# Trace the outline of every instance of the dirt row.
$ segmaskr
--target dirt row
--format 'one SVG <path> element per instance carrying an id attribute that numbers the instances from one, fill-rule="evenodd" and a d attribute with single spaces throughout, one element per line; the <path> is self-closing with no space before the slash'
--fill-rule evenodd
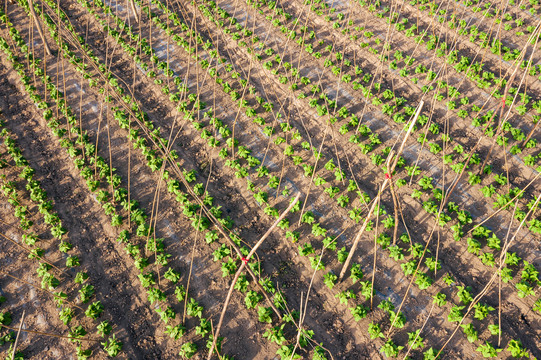
<path id="1" fill-rule="evenodd" d="M 21 148 L 37 157 L 32 161 L 43 168 L 42 153 L 33 152 L 32 144 L 37 142 L 63 159 L 46 166 L 40 178 L 51 180 L 43 185 L 53 198 L 61 217 L 66 217 L 70 233 L 89 234 L 73 240 L 94 278 L 113 280 L 100 282 L 96 292 L 111 300 L 105 305 L 118 326 L 129 358 L 172 358 L 176 352 L 173 344 L 158 337 L 163 333 L 163 325 L 157 325 L 158 317 L 149 307 L 144 294 L 137 285 L 136 272 L 126 254 L 112 241 L 114 232 L 98 205 L 77 175 L 66 155 L 46 136 L 32 140 L 32 134 L 47 135 L 46 126 L 43 122 L 17 123 L 12 129 L 21 139 Z M 217 156 L 217 151 L 207 151 L 203 140 L 186 125 L 175 147 L 181 156 L 183 167 L 200 169 L 201 181 L 210 176 L 209 191 L 240 228 L 243 239 L 255 241 L 270 223 L 244 186 Z M 109 129 L 99 131 L 101 155 L 108 160 L 107 135 L 111 136 L 111 162 L 123 178 L 131 177 L 130 190 L 146 209 L 151 209 L 158 177 L 144 166 L 144 159 L 135 151 L 131 151 L 130 171 L 128 167 L 128 145 L 123 132 L 111 117 L 100 119 L 96 112 L 102 105 L 101 97 L 94 91 L 81 86 L 80 78 L 72 71 L 64 70 L 67 80 L 66 95 L 76 109 L 83 94 L 82 122 L 93 140 L 97 138 L 99 121 L 109 123 Z M 314 285 L 307 324 L 336 358 L 378 358 L 378 348 L 370 345 L 366 331 L 368 322 L 382 319 L 382 313 L 375 311 L 360 323 L 355 323 L 348 311 L 323 284 L 323 274 L 318 274 Z M 306 291 L 312 271 L 306 258 L 299 258 L 295 245 L 287 244 L 278 233 L 260 250 L 265 272 L 282 285 L 290 306 L 300 307 L 300 294 Z M 226 318 L 228 324 L 222 332 L 226 339 L 225 352 L 239 358 L 272 357 L 275 351 L 261 336 L 263 329 L 254 313 L 245 309 L 242 297 L 236 295 Z M 167 246 L 176 256 L 171 263 L 187 275 L 193 237 L 189 223 L 181 220 L 182 215 L 174 201 L 164 192 L 160 197 L 160 212 L 157 226 L 157 236 L 165 237 Z M 219 266 L 212 261 L 211 249 L 201 244 L 196 247 L 194 270 L 191 286 L 194 295 L 209 311 L 208 315 L 217 318 L 229 280 L 221 278 Z M 322 137 L 321 128 L 316 122 L 301 122 L 302 117 L 314 118 L 313 112 L 296 99 L 293 93 L 284 90 L 262 68 L 250 69 L 251 83 L 270 98 L 284 103 L 292 122 L 301 129 L 304 124 L 315 147 L 319 146 Z M 455 245 L 449 235 L 442 233 L 440 253 L 443 267 L 441 273 L 450 272 L 463 284 L 472 285 L 477 292 L 489 274 L 477 258 L 467 253 L 463 242 Z M 90 15 L 83 12 L 75 2 L 68 2 L 64 7 L 80 34 L 84 34 L 88 23 L 88 43 L 100 58 L 112 60 L 112 71 L 131 79 L 133 68 L 131 60 L 117 48 L 112 58 L 103 50 L 110 47 L 99 27 Z M 152 120 L 167 133 L 175 126 L 176 111 L 160 93 L 160 89 L 138 71 L 134 88 L 136 97 Z M 198 83 L 197 70 L 177 46 L 172 45 L 168 54 L 179 71 L 191 74 L 188 83 L 200 88 L 207 104 L 216 103 L 221 119 L 232 125 L 237 116 L 234 103 L 208 83 Z M 379 299 L 390 298 L 397 304 L 405 293 L 407 283 L 399 266 L 382 251 L 378 251 L 377 295 Z M 362 180 L 362 189 L 373 195 L 378 184 L 376 168 L 355 152 L 355 148 L 334 134 L 332 138 L 334 144 L 323 148 L 336 159 L 348 153 L 352 171 Z M 350 242 L 358 227 L 343 219 L 347 214 L 319 190 L 313 190 L 309 207 L 321 214 L 322 222 L 337 231 L 348 228 L 340 240 Z M 273 173 L 281 174 L 282 156 L 256 128 L 241 116 L 238 120 L 240 144 L 249 143 L 256 153 L 267 157 Z M 512 321 L 519 314 L 524 315 L 527 305 L 521 301 L 518 309 L 510 304 L 504 310 L 504 335 L 521 339 L 533 352 L 536 346 L 531 340 L 538 334 L 535 314 L 527 314 L 528 323 Z M 416 238 L 421 239 L 432 226 L 432 219 L 422 213 L 419 203 L 407 200 L 408 189 L 398 192 L 402 199 L 407 223 Z M 415 289 L 404 310 L 409 321 L 406 330 L 410 331 L 421 326 L 431 298 Z M 425 329 L 429 344 L 437 348 L 453 327 L 440 316 L 434 316 Z M 446 354 L 466 358 L 475 357 L 474 349 L 460 334 Z M 219 34 L 219 44 L 224 44 L 228 58 L 237 62 L 239 70 L 249 68 L 247 57 Z M 372 242 L 368 238 L 358 251 L 366 275 L 370 272 Z M 286 169 L 287 179 L 299 189 L 306 189 L 310 182 L 298 170 Z M 164 32 L 154 30 L 153 38 L 159 49 L 167 44 Z M 480 196 L 470 196 L 467 205 L 483 214 L 479 207 Z M 250 342 L 243 341 L 238 336 L 239 325 L 250 330 Z M 27 18 L 14 11 L 17 27 L 27 29 Z M 215 30 L 196 14 L 199 25 L 215 35 Z M 306 68 L 318 69 L 321 65 L 314 61 L 303 59 Z M 407 342 L 406 331 L 396 334 L 396 341 L 401 344 Z M 55 58 L 50 58 L 48 68 L 50 75 L 56 71 Z M 56 184 L 64 182 L 67 177 L 73 184 L 64 190 Z M 521 242 L 520 254 L 536 243 Z M 497 294 L 491 293 L 487 302 L 497 305 Z M 130 319 L 122 316 L 125 308 L 134 309 Z M 387 196 L 383 201 L 390 208 L 392 200 Z M 330 87 L 335 83 L 330 78 L 323 84 Z M 80 192 L 80 198 L 65 197 Z M 15 116 L 17 109 L 12 109 L 7 115 Z M 294 57 L 295 48 L 286 50 Z M 309 233 L 309 228 L 302 228 L 303 235 Z M 469 186 L 459 189 L 468 193 Z M 496 218 L 494 224 L 501 222 L 503 218 Z M 116 291 L 124 295 L 118 300 Z M 138 299 L 134 306 L 131 296 Z M 103 264 L 96 270 L 95 264 Z M 21 109 L 32 107 L 28 104 Z M 431 171 L 438 172 L 437 166 Z"/>

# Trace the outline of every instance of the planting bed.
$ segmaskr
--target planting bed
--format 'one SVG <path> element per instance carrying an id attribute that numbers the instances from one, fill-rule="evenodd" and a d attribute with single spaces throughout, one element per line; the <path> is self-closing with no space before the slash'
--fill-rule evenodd
<path id="1" fill-rule="evenodd" d="M 0 6 L 0 352 L 5 359 L 355 359 L 414 359 L 541 358 L 541 133 L 538 125 L 541 117 L 541 22 L 538 2 L 438 1 L 371 1 L 169 0 L 13 0 Z"/>

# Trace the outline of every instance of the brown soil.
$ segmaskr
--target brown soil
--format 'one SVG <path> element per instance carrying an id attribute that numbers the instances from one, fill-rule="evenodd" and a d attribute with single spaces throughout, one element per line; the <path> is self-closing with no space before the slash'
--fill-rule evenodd
<path id="1" fill-rule="evenodd" d="M 380 351 L 384 339 L 371 340 L 367 330 L 370 323 L 380 323 L 385 335 L 390 324 L 389 316 L 376 305 L 389 299 L 397 308 L 404 298 L 405 328 L 392 330 L 391 339 L 407 349 L 408 334 L 423 327 L 424 348 L 411 351 L 412 358 L 421 359 L 428 348 L 440 349 L 457 326 L 446 319 L 452 306 L 460 303 L 456 286 L 469 286 L 474 297 L 483 289 L 495 270 L 469 252 L 465 238 L 455 243 L 450 226 L 436 227 L 434 217 L 423 210 L 422 202 L 430 198 L 425 194 L 420 201 L 411 197 L 412 190 L 420 187 L 414 183 L 395 190 L 405 219 L 399 226 L 398 235 L 408 229 L 414 242 L 425 245 L 433 228 L 437 228 L 427 250 L 442 263 L 436 274 L 421 267 L 434 278 L 434 285 L 422 291 L 403 274 L 400 262 L 391 258 L 388 251 L 377 246 L 374 274 L 374 231 L 364 235 L 353 259 L 362 269 L 366 280 L 375 279 L 373 309 L 362 319 L 356 322 L 349 309 L 358 304 L 371 305 L 360 293 L 362 286 L 347 279 L 330 290 L 323 282 L 326 272 L 340 273 L 341 266 L 334 252 L 326 250 L 321 258 L 327 269 L 315 274 L 308 257 L 299 255 L 299 246 L 311 242 L 318 256 L 324 246 L 308 224 L 299 224 L 299 214 L 293 215 L 290 229 L 301 233 L 299 243 L 292 244 L 278 228 L 256 253 L 262 264 L 261 277 L 270 279 L 284 294 L 290 310 L 302 308 L 310 290 L 304 326 L 314 332 L 312 344 L 298 353 L 309 359 L 319 343 L 336 359 L 371 359 L 386 358 Z M 119 235 L 65 150 L 58 145 L 39 109 L 35 107 L 3 52 L 0 64 L 0 108 L 7 126 L 55 208 L 81 261 L 80 270 L 86 271 L 104 308 L 103 318 L 114 324 L 113 332 L 124 345 L 119 359 L 176 359 L 182 343 L 192 340 L 200 349 L 193 358 L 207 358 L 206 341 L 196 334 L 197 318 L 183 318 L 183 303 L 173 306 L 188 331 L 180 341 L 173 341 L 139 281 L 133 260 L 115 239 Z M 68 103 L 80 113 L 80 126 L 98 146 L 98 152 L 123 179 L 122 184 L 148 213 L 157 205 L 156 237 L 164 238 L 170 266 L 183 274 L 179 283 L 189 287 L 189 294 L 204 307 L 204 317 L 217 324 L 232 277 L 222 277 L 221 264 L 213 260 L 213 253 L 221 244 L 207 244 L 191 225 L 158 173 L 150 171 L 141 152 L 134 150 L 97 89 L 89 87 L 71 64 L 58 56 L 58 48 L 46 31 L 53 55 L 45 57 L 47 72 L 65 94 Z M 60 4 L 79 35 L 83 36 L 101 62 L 111 62 L 111 72 L 126 81 L 140 106 L 163 134 L 180 132 L 173 145 L 183 169 L 197 169 L 197 178 L 235 225 L 235 232 L 251 247 L 273 223 L 245 184 L 218 154 L 180 114 L 154 82 L 135 67 L 132 59 L 104 33 L 102 26 L 74 0 Z M 274 144 L 186 52 L 168 39 L 166 32 L 156 29 L 145 15 L 138 25 L 123 1 L 114 10 L 146 38 L 152 36 L 153 49 L 161 49 L 161 60 L 170 59 L 173 68 L 230 129 L 235 128 L 235 138 L 282 180 L 279 191 L 270 188 L 251 169 L 249 179 L 268 192 L 270 205 L 283 211 L 290 200 L 280 194 L 284 186 L 310 196 L 301 198 L 330 236 L 338 236 L 337 247 L 349 249 L 362 224 L 349 219 L 349 210 L 363 206 L 358 199 L 344 208 L 317 186 L 283 152 L 285 145 Z M 269 71 L 187 2 L 183 8 L 202 36 L 219 46 L 220 54 L 254 87 L 258 95 L 275 104 L 274 113 L 264 115 L 269 125 L 278 112 L 325 156 L 315 170 L 333 186 L 340 186 L 340 195 L 347 194 L 347 179 L 355 179 L 361 190 L 374 198 L 384 178 L 380 169 L 355 145 L 339 134 L 337 125 L 326 126 L 307 103 Z M 338 94 L 338 99 L 381 136 L 377 151 L 395 144 L 404 127 L 383 116 L 377 107 L 367 103 L 350 84 L 339 83 L 321 59 L 312 58 L 264 18 L 274 13 L 263 6 L 263 15 L 242 2 L 228 0 L 217 2 L 291 63 L 299 65 L 300 74 L 317 80 L 322 88 Z M 0 266 L 3 271 L 35 285 L 31 286 L 0 274 L 0 294 L 6 298 L 0 309 L 11 313 L 16 328 L 25 310 L 24 328 L 67 337 L 69 328 L 60 321 L 57 307 L 50 294 L 43 291 L 35 271 L 37 264 L 20 247 L 4 239 L 0 243 Z M 513 268 L 514 280 L 503 285 L 500 300 L 497 286 L 492 286 L 480 302 L 501 310 L 501 349 L 512 339 L 520 340 L 531 355 L 541 357 L 541 316 L 531 309 L 539 296 L 539 284 L 535 295 L 519 299 L 515 286 L 520 280 L 520 270 Z M 238 359 L 278 359 L 278 346 L 262 336 L 272 326 L 258 321 L 257 311 L 246 308 L 243 294 L 235 290 L 219 336 L 224 336 L 223 353 Z M 381 76 L 380 83 L 391 85 L 414 105 L 421 99 L 420 86 L 402 79 L 385 66 L 378 70 L 378 57 L 353 44 L 300 1 L 284 4 L 284 9 L 307 22 L 309 30 L 317 30 L 317 38 L 332 42 L 351 59 Z M 450 199 L 471 213 L 475 225 L 482 220 L 502 241 L 506 238 L 513 209 L 505 210 L 490 218 L 495 210 L 479 189 L 494 182 L 488 176 L 472 187 L 463 175 Z M 485 340 L 497 347 L 499 337 L 491 335 L 488 326 L 499 322 L 498 311 L 492 311 L 485 320 L 473 319 L 473 311 L 465 320 L 476 327 L 480 338 L 472 345 L 460 329 L 451 339 L 442 356 L 447 359 L 474 359 L 482 357 L 476 350 Z M 17 347 L 27 359 L 76 359 L 75 346 L 66 339 L 23 333 Z M 447 188 L 456 176 L 442 161 L 411 137 L 403 155 L 410 165 L 417 161 L 424 175 L 433 177 L 435 186 Z M 40 236 L 46 259 L 61 267 L 65 262 L 35 205 L 30 200 L 14 165 L 0 170 L 7 181 L 14 181 L 35 222 L 32 230 Z M 442 105 L 425 98 L 434 123 L 450 123 L 450 136 L 468 152 L 482 133 Z M 535 148 L 515 157 L 499 148 L 492 152 L 489 163 L 497 173 L 508 169 L 511 186 L 525 187 L 539 173 L 524 164 L 523 156 L 540 152 Z M 541 248 L 539 237 L 522 227 L 510 249 L 541 271 Z M 0 194 L 0 233 L 20 244 L 24 231 L 18 228 L 13 206 Z M 451 69 L 443 73 L 447 81 L 476 103 L 487 95 Z M 403 50 L 435 68 L 445 67 L 445 60 L 419 54 L 414 42 L 399 33 L 392 39 Z M 31 43 L 28 18 L 18 6 L 9 3 L 9 17 L 27 43 Z M 350 11 L 374 33 L 385 35 L 387 24 L 359 7 Z M 330 158 L 346 172 L 346 182 L 334 181 L 334 175 L 323 167 Z M 540 194 L 538 179 L 520 202 L 522 207 Z M 380 199 L 388 214 L 394 214 L 394 202 L 388 190 Z M 88 343 L 95 359 L 108 358 L 98 341 Z M 432 295 L 442 291 L 449 300 L 444 307 L 432 306 Z M 528 132 L 533 126 L 514 114 L 510 122 Z M 336 296 L 347 289 L 358 296 L 343 305 Z M 35 27 L 32 34 L 38 56 L 45 56 Z M 483 138 L 478 152 L 487 155 L 493 139 Z M 74 321 L 90 329 L 93 323 L 79 312 Z M 296 333 L 290 329 L 286 331 L 287 345 L 295 345 Z M 76 286 L 61 287 L 77 303 Z M 471 56 L 476 47 L 470 44 L 460 48 L 462 54 Z M 415 8 L 407 5 L 402 16 L 416 17 Z M 220 74 L 232 84 L 239 84 L 223 69 Z M 453 286 L 444 284 L 445 273 L 455 278 Z M 168 298 L 172 298 L 174 287 L 163 285 Z M 528 90 L 539 98 L 539 83 Z M 7 39 L 10 34 L 2 24 L 0 35 Z M 245 94 L 251 106 L 255 104 L 255 95 Z M 393 235 L 378 221 L 378 231 Z M 496 66 L 498 58 L 491 56 L 486 63 Z M 87 337 L 103 341 L 94 330 Z M 509 350 L 498 354 L 498 358 L 510 358 Z M 518 221 L 511 222 L 512 233 L 519 227 Z M 167 21 L 155 5 L 152 9 Z M 6 356 L 9 344 L 0 348 Z M 541 140 L 538 129 L 532 138 Z M 43 84 L 34 86 L 44 94 Z M 483 252 L 493 252 L 483 243 Z M 178 3 L 167 4 L 178 11 Z M 0 155 L 6 148 L 0 143 Z"/>

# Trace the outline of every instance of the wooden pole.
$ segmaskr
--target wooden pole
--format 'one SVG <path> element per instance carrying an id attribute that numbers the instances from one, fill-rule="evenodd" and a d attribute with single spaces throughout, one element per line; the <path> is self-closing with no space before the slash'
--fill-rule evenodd
<path id="1" fill-rule="evenodd" d="M 355 239 L 351 249 L 340 273 L 339 281 L 342 281 L 357 247 L 361 237 L 368 224 L 368 223 L 378 201 L 390 180 L 395 167 L 401 154 L 403 151 L 406 141 L 411 133 L 420 113 L 424 103 L 425 102 L 421 100 L 414 117 L 410 124 L 409 128 L 396 155 L 395 159 L 390 167 L 388 167 L 386 176 L 381 188 L 373 202 L 366 217 L 364 222 Z"/>
<path id="2" fill-rule="evenodd" d="M 29 10 L 31 14 L 31 16 L 34 20 L 39 34 L 42 40 L 45 50 L 49 56 L 50 54 L 51 56 L 51 51 L 45 38 L 44 34 L 43 34 L 41 26 L 37 16 L 36 15 L 33 5 L 33 0 L 28 0 L 29 6 Z"/>
<path id="3" fill-rule="evenodd" d="M 134 13 L 136 22 L 139 23 L 140 21 L 139 15 L 137 11 L 137 9 L 135 5 L 134 0 L 129 0 L 132 10 Z"/>
<path id="4" fill-rule="evenodd" d="M 247 256 L 243 258 L 240 266 L 236 273 L 232 283 L 231 284 L 226 298 L 224 304 L 215 333 L 213 337 L 213 341 L 208 354 L 207 360 L 211 360 L 213 352 L 215 348 L 216 344 L 226 311 L 231 298 L 232 292 L 237 281 L 244 268 L 247 264 L 250 258 L 261 245 L 264 241 L 289 212 L 298 201 L 301 194 L 299 193 L 294 200 L 290 204 L 287 208 L 267 231 L 258 241 Z"/>
<path id="5" fill-rule="evenodd" d="M 25 310 L 23 310 L 22 319 L 21 317 L 21 322 L 20 322 L 17 334 L 13 348 L 11 359 L 15 359 L 16 351 L 19 339 L 19 338 L 24 321 L 25 317 Z"/>

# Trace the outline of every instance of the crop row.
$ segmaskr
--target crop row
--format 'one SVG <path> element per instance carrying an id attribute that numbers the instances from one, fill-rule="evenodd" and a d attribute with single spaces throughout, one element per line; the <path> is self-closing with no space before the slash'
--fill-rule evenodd
<path id="1" fill-rule="evenodd" d="M 81 342 L 76 339 L 88 334 L 77 313 L 84 313 L 87 318 L 94 320 L 101 318 L 104 308 L 99 300 L 91 303 L 84 308 L 94 297 L 94 287 L 88 274 L 83 270 L 78 271 L 81 262 L 77 255 L 70 255 L 73 251 L 73 246 L 67 239 L 67 230 L 63 227 L 59 216 L 54 212 L 52 201 L 48 199 L 47 194 L 42 188 L 39 181 L 34 179 L 35 170 L 24 157 L 21 150 L 16 144 L 15 140 L 3 121 L 0 136 L 5 147 L 7 157 L 2 162 L 2 167 L 6 169 L 13 168 L 12 174 L 25 181 L 24 190 L 21 191 L 16 181 L 8 180 L 4 173 L 0 188 L 10 204 L 14 207 L 14 216 L 18 218 L 20 229 L 25 232 L 22 236 L 23 245 L 18 245 L 27 253 L 27 257 L 37 262 L 36 272 L 41 281 L 41 290 L 51 297 L 57 305 L 59 318 L 65 325 L 72 325 L 69 332 L 73 342 L 77 344 L 77 353 L 79 357 L 90 356 L 92 350 L 83 348 Z M 56 251 L 49 248 L 45 257 L 45 249 L 41 248 L 45 242 L 37 233 L 37 226 L 32 219 L 38 221 L 38 217 L 53 236 L 57 243 L 58 247 Z M 106 352 L 110 354 L 117 354 L 123 346 L 113 334 L 103 345 Z M 112 325 L 107 319 L 93 325 L 100 336 L 104 337 L 110 334 L 112 330 Z M 65 255 L 65 263 L 62 267 L 55 266 L 53 261 L 47 260 L 59 253 Z M 32 214 L 29 205 L 23 205 L 29 199 L 41 215 Z M 30 86 L 28 92 L 34 96 L 37 103 L 41 103 Z M 79 325 L 70 324 L 77 317 Z M 77 271 L 75 276 L 71 274 L 73 270 Z M 18 35 L 13 31 L 14 36 Z"/>

